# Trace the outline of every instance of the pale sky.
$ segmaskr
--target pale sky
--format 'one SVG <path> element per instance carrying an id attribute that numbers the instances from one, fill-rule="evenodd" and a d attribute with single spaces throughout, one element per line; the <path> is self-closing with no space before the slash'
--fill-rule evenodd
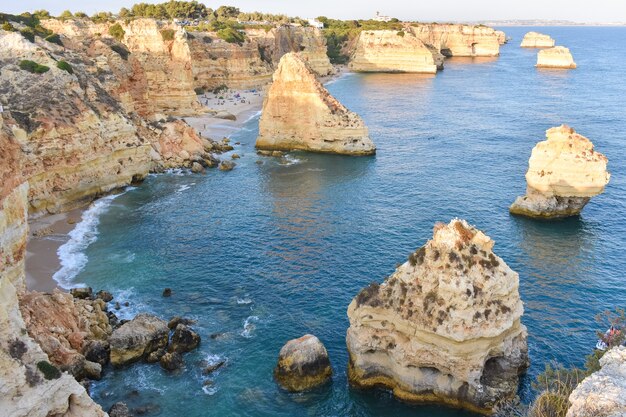
<path id="1" fill-rule="evenodd" d="M 353 19 L 370 18 L 377 12 L 404 20 L 435 21 L 463 21 L 529 19 L 566 20 L 581 22 L 626 22 L 626 0 L 451 0 L 432 0 L 426 1 L 412 0 L 280 0 L 223 0 L 224 4 L 238 7 L 243 11 L 255 11 L 286 14 L 290 16 L 311 17 L 324 16 L 341 19 Z M 139 2 L 157 3 L 164 1 L 142 0 L 85 0 L 81 1 L 63 0 L 0 0 L 0 12 L 16 13 L 44 8 L 56 16 L 66 9 L 85 12 L 89 14 L 102 10 L 116 12 L 122 7 L 128 7 Z M 199 0 L 210 7 L 216 8 L 223 3 Z"/>

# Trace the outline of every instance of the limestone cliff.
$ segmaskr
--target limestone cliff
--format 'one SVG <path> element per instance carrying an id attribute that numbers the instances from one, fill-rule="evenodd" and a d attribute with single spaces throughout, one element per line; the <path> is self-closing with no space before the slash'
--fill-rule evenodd
<path id="1" fill-rule="evenodd" d="M 368 135 L 368 131 L 362 119 L 339 103 L 322 85 L 304 59 L 294 52 L 283 56 L 273 77 L 273 82 L 265 98 L 259 126 L 259 135 L 256 142 L 256 148 L 270 150 L 299 150 L 352 155 L 370 155 L 375 153 L 375 147 Z"/>
<path id="2" fill-rule="evenodd" d="M 107 416 L 100 407 L 91 400 L 83 387 L 70 375 L 66 373 L 58 374 L 49 367 L 49 359 L 41 349 L 29 336 L 18 306 L 18 295 L 24 291 L 24 262 L 28 230 L 27 219 L 28 199 L 28 185 L 21 176 L 21 164 L 19 160 L 19 144 L 8 127 L 0 120 L 0 154 L 3 158 L 0 167 L 0 176 L 4 181 L 0 188 L 0 402 L 0 409 L 6 417 L 88 416 L 101 417 Z"/>
<path id="3" fill-rule="evenodd" d="M 526 195 L 517 198 L 510 208 L 510 213 L 534 217 L 545 218 L 564 217 L 578 215 L 591 198 L 603 192 L 611 177 L 607 169 L 608 159 L 602 154 L 595 151 L 592 142 L 565 125 L 546 130 L 547 140 L 540 142 L 533 148 L 529 162 L 529 167 L 526 174 L 527 190 Z"/>
<path id="4" fill-rule="evenodd" d="M 417 24 L 411 26 L 411 31 L 421 40 L 426 44 L 434 47 L 445 56 L 449 57 L 453 56 L 470 57 L 487 57 L 499 55 L 499 48 L 502 41 L 502 33 L 497 31 L 490 27 L 479 25 L 478 26 L 458 24 L 436 24 Z"/>
<path id="5" fill-rule="evenodd" d="M 524 48 L 552 48 L 555 44 L 555 40 L 548 35 L 542 34 L 534 31 L 526 33 L 522 41 L 520 46 Z"/>
<path id="6" fill-rule="evenodd" d="M 552 48 L 540 50 L 537 55 L 537 62 L 536 67 L 539 68 L 566 69 L 575 69 L 577 66 L 573 59 L 572 55 L 569 49 L 561 46 L 557 46 Z"/>
<path id="7" fill-rule="evenodd" d="M 347 332 L 347 345 L 350 356 L 348 374 L 350 382 L 361 387 L 383 386 L 393 390 L 394 395 L 408 401 L 443 403 L 489 414 L 497 400 L 513 397 L 517 391 L 518 375 L 528 367 L 526 327 L 520 321 L 524 309 L 518 293 L 519 277 L 492 251 L 494 242 L 483 233 L 462 220 L 453 220 L 448 224 L 436 224 L 432 239 L 410 256 L 408 260 L 381 284 L 372 283 L 355 297 L 348 308 L 350 326 Z"/>
<path id="8" fill-rule="evenodd" d="M 617 417 L 626 415 L 626 347 L 620 346 L 612 349 L 604 354 L 600 361 L 601 369 L 586 378 L 574 389 L 569 398 L 569 409 L 566 417 Z"/>
<path id="9" fill-rule="evenodd" d="M 423 42 L 410 32 L 385 30 L 378 30 L 374 31 L 362 31 L 359 35 L 355 50 L 348 65 L 351 70 L 359 72 L 395 72 L 426 73 L 433 74 L 437 72 L 437 67 L 433 54 Z"/>

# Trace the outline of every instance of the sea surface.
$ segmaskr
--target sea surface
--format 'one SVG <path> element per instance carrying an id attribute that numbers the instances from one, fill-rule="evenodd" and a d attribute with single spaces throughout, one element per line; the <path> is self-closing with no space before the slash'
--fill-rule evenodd
<path id="1" fill-rule="evenodd" d="M 235 151 L 243 155 L 232 172 L 209 171 L 203 176 L 180 171 L 150 177 L 141 185 L 88 210 L 83 227 L 64 249 L 64 271 L 56 277 L 66 285 L 84 284 L 111 291 L 119 302 L 130 302 L 118 312 L 125 318 L 146 310 L 167 319 L 178 314 L 194 319 L 203 339 L 199 350 L 186 355 L 183 371 L 169 375 L 157 365 L 137 364 L 122 370 L 107 369 L 106 376 L 92 386 L 92 395 L 105 409 L 120 400 L 132 407 L 147 407 L 148 416 L 405 416 L 444 417 L 473 415 L 439 406 L 406 405 L 383 391 L 359 391 L 349 387 L 346 376 L 346 309 L 352 298 L 371 281 L 381 281 L 431 237 L 434 223 L 458 217 L 466 219 L 495 240 L 495 252 L 519 273 L 532 365 L 519 390 L 524 402 L 533 399 L 532 381 L 548 362 L 581 366 L 596 342 L 596 313 L 625 304 L 626 296 L 626 59 L 626 28 L 537 28 L 571 49 L 579 68 L 573 71 L 535 70 L 536 50 L 518 48 L 523 34 L 534 28 L 503 28 L 512 39 L 495 59 L 450 59 L 438 75 L 349 74 L 327 85 L 332 94 L 364 119 L 379 150 L 375 157 L 352 157 L 291 153 L 286 160 L 259 157 L 253 152 L 259 118 L 252 119 L 230 139 L 243 143 Z M 526 190 L 524 176 L 532 147 L 543 138 L 545 130 L 565 122 L 592 140 L 598 150 L 607 156 L 612 177 L 605 193 L 592 199 L 580 217 L 548 222 L 509 216 L 508 206 Z M 286 341 L 309 332 L 316 335 L 326 344 L 334 370 L 332 383 L 311 393 L 291 394 L 279 390 L 271 377 L 279 350 Z M 202 363 L 223 360 L 227 364 L 211 376 L 201 375 Z M 170 299 L 160 296 L 166 286 L 174 290 Z"/>

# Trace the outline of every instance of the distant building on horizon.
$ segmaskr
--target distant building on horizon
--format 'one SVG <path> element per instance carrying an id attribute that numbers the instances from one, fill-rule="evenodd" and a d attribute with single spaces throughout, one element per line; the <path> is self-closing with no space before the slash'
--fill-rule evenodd
<path id="1" fill-rule="evenodd" d="M 383 15 L 382 16 L 378 10 L 373 20 L 381 22 L 389 22 L 392 18 L 388 16 Z"/>

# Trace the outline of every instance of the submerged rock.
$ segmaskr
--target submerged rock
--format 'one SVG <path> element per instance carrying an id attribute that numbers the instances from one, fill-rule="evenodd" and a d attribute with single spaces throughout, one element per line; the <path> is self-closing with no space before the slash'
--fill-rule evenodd
<path id="1" fill-rule="evenodd" d="M 525 34 L 520 46 L 524 48 L 552 48 L 555 44 L 555 40 L 548 35 L 543 34 L 536 32 L 532 31 Z"/>
<path id="2" fill-rule="evenodd" d="M 118 328 L 114 330 L 109 340 L 111 348 L 110 357 L 111 363 L 115 366 L 120 366 L 134 362 L 145 358 L 151 353 L 160 348 L 166 347 L 168 342 L 169 330 L 166 322 L 154 316 L 147 314 L 139 314 L 132 320 L 123 324 Z"/>
<path id="3" fill-rule="evenodd" d="M 566 125 L 562 125 L 546 131 L 547 140 L 540 142 L 533 148 L 526 177 L 527 185 L 526 195 L 517 198 L 510 208 L 510 213 L 537 218 L 557 218 L 578 215 L 591 198 L 603 192 L 611 177 L 607 169 L 608 159 L 602 154 L 595 151 L 592 142 Z"/>
<path id="4" fill-rule="evenodd" d="M 110 417 L 132 417 L 132 415 L 128 407 L 125 403 L 121 402 L 118 402 L 112 405 L 108 412 L 109 416 Z"/>
<path id="5" fill-rule="evenodd" d="M 305 61 L 297 53 L 290 53 L 283 56 L 273 77 L 273 82 L 265 98 L 259 126 L 259 135 L 256 141 L 256 148 L 263 150 L 277 150 L 281 151 L 300 150 L 351 155 L 370 155 L 375 153 L 375 147 L 369 136 L 368 131 L 362 119 L 356 114 L 351 112 L 330 94 L 317 79 L 314 73 Z"/>
<path id="6" fill-rule="evenodd" d="M 165 297 L 170 297 L 172 295 L 172 291 L 171 288 L 165 288 L 162 293 L 162 296 Z"/>
<path id="7" fill-rule="evenodd" d="M 279 355 L 278 363 L 274 370 L 274 376 L 279 385 L 285 389 L 294 392 L 306 390 L 315 387 L 324 383 L 329 379 L 332 374 L 332 370 L 326 349 L 316 336 L 308 334 L 299 338 L 288 341 L 281 349 Z"/>
<path id="8" fill-rule="evenodd" d="M 570 406 L 566 417 L 617 417 L 626 415 L 626 347 L 620 346 L 607 351 L 600 360 L 601 369 L 595 372 L 583 380 L 572 392 L 569 398 Z"/>
<path id="9" fill-rule="evenodd" d="M 577 66 L 574 61 L 569 49 L 562 46 L 558 46 L 551 48 L 538 51 L 536 68 L 567 69 L 575 69 Z"/>
<path id="10" fill-rule="evenodd" d="M 520 320 L 524 309 L 518 293 L 519 276 L 492 252 L 494 241 L 463 220 L 454 219 L 447 225 L 439 223 L 435 226 L 432 240 L 414 253 L 383 284 L 374 283 L 362 290 L 353 300 L 348 308 L 350 324 L 346 339 L 350 357 L 348 372 L 349 381 L 354 385 L 366 388 L 382 386 L 391 389 L 395 396 L 408 401 L 441 403 L 465 408 L 479 412 L 490 413 L 497 401 L 514 397 L 518 386 L 518 375 L 528 367 L 527 332 Z"/>

